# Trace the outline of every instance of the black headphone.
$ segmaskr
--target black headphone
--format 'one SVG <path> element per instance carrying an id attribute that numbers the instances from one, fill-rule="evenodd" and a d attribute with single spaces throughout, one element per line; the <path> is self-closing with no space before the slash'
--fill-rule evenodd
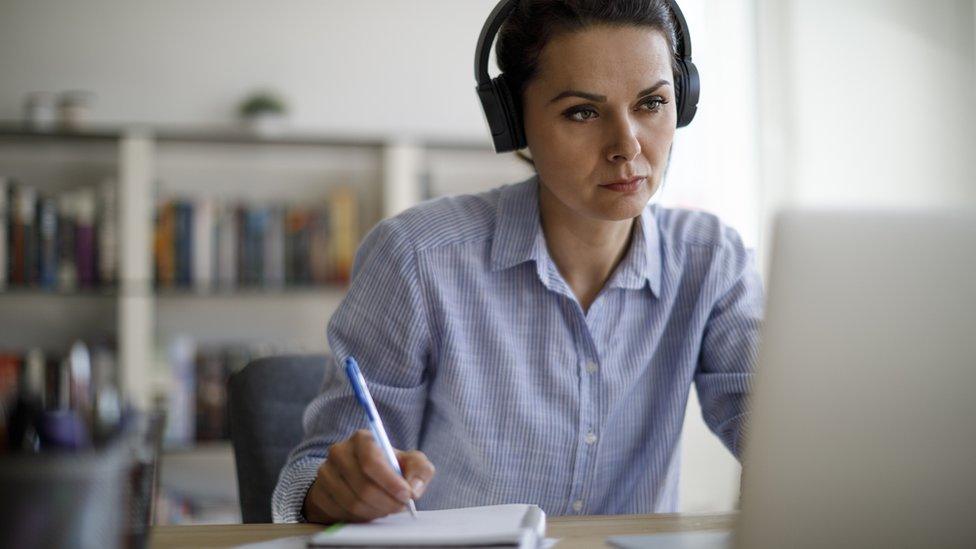
<path id="1" fill-rule="evenodd" d="M 504 21 L 513 11 L 520 0 L 502 0 L 493 10 L 484 24 L 478 40 L 474 65 L 477 84 L 476 90 L 481 102 L 492 137 L 496 154 L 521 149 L 527 146 L 522 120 L 521 102 L 517 96 L 518 90 L 513 89 L 503 73 L 493 79 L 488 74 L 490 50 L 495 37 Z M 686 21 L 675 0 L 667 0 L 677 27 L 677 56 L 674 80 L 677 109 L 677 127 L 684 127 L 691 123 L 696 113 L 700 92 L 699 73 L 693 62 L 690 35 Z"/>

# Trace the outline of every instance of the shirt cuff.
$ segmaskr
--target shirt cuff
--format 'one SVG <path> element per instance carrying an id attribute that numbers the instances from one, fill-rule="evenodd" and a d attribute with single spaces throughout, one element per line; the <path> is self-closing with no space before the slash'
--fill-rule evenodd
<path id="1" fill-rule="evenodd" d="M 319 467 L 325 459 L 309 458 L 291 464 L 283 469 L 273 494 L 272 501 L 272 514 L 274 523 L 290 523 L 307 522 L 302 512 L 306 495 L 314 482 Z"/>

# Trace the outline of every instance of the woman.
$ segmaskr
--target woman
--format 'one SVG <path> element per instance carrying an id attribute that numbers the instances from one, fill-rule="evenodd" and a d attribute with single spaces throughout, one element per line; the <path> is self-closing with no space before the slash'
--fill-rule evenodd
<path id="1" fill-rule="evenodd" d="M 281 473 L 273 502 L 275 521 L 364 521 L 396 512 L 413 496 L 421 509 L 523 502 L 536 503 L 548 514 L 620 514 L 676 511 L 679 458 L 678 444 L 690 383 L 695 382 L 706 422 L 737 457 L 745 418 L 745 401 L 761 315 L 761 283 L 737 234 L 710 215 L 647 205 L 663 181 L 676 126 L 674 64 L 675 29 L 667 3 L 661 0 L 522 0 L 498 34 L 498 63 L 520 98 L 527 144 L 537 176 L 484 194 L 433 200 L 379 224 L 361 243 L 350 291 L 330 321 L 327 334 L 334 357 L 356 356 L 395 447 L 405 479 L 394 474 L 363 427 L 363 416 L 339 368 L 328 368 L 323 392 L 305 410 L 305 437 Z"/>

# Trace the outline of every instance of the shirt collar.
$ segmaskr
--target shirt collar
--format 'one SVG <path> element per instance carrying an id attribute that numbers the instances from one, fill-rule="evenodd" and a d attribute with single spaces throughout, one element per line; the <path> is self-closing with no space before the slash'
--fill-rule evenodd
<path id="1" fill-rule="evenodd" d="M 609 287 L 617 287 L 631 289 L 641 289 L 647 283 L 655 296 L 660 296 L 661 268 L 660 236 L 652 206 L 646 206 L 635 220 L 630 246 L 627 252 L 608 282 Z"/>
<path id="2" fill-rule="evenodd" d="M 553 275 L 557 271 L 549 256 L 541 226 L 538 205 L 538 176 L 534 176 L 522 182 L 501 188 L 491 251 L 491 267 L 493 271 L 501 270 L 529 261 L 535 261 L 538 276 L 549 287 Z M 652 206 L 646 206 L 636 221 L 630 247 L 608 282 L 609 287 L 640 289 L 647 283 L 655 296 L 660 296 L 661 267 L 660 237 Z"/>

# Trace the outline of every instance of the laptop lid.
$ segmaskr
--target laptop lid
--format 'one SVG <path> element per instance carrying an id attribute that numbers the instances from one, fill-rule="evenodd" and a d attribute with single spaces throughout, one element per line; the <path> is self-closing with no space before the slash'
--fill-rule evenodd
<path id="1" fill-rule="evenodd" d="M 958 213 L 871 213 L 855 212 L 788 212 L 777 218 L 763 337 L 744 461 L 742 511 L 736 534 L 737 548 L 866 547 L 976 547 L 976 346 L 976 218 Z"/>

